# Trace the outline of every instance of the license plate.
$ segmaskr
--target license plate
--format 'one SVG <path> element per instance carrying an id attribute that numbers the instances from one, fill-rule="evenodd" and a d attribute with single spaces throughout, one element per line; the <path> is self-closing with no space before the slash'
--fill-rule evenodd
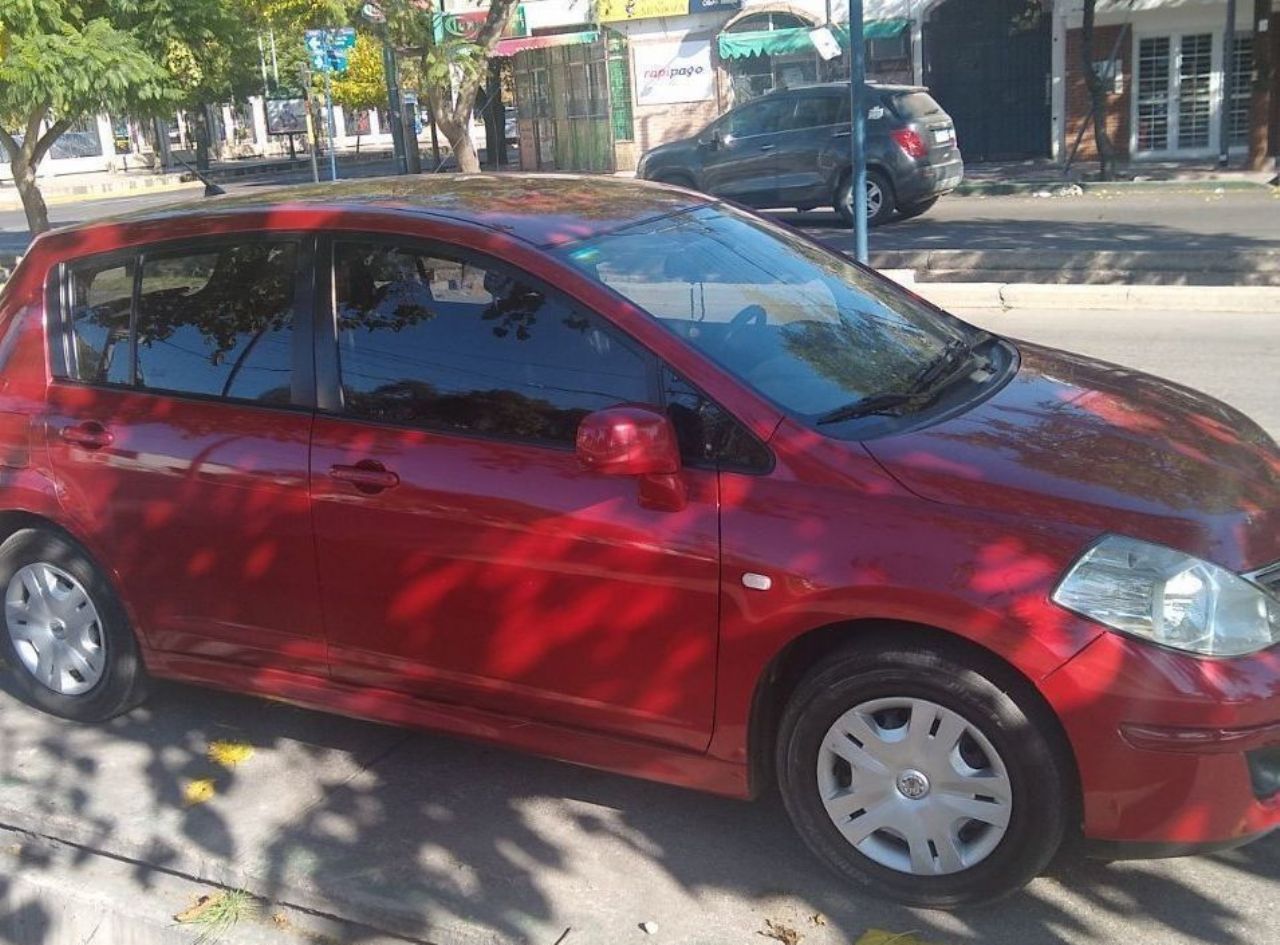
<path id="1" fill-rule="evenodd" d="M 937 129 L 933 131 L 934 142 L 938 144 L 946 144 L 951 142 L 953 138 L 953 129 Z"/>

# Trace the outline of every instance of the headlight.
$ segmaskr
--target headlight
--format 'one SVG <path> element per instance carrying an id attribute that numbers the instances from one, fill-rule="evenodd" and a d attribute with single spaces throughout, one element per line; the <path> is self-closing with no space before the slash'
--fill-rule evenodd
<path id="1" fill-rule="evenodd" d="M 1082 555 L 1062 580 L 1051 598 L 1056 603 L 1118 631 L 1162 645 L 1203 655 L 1235 656 L 1256 652 L 1280 641 L 1280 600 L 1259 586 L 1221 567 L 1169 548 L 1121 536 L 1107 536 Z"/>

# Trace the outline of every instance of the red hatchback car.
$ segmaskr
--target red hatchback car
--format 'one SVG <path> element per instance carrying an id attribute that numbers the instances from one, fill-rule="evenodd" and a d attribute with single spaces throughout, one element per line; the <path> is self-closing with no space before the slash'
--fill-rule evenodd
<path id="1" fill-rule="evenodd" d="M 1011 892 L 1043 869 L 1065 838 L 1080 834 L 1105 856 L 1178 854 L 1247 842 L 1280 824 L 1280 459 L 1273 439 L 1232 408 L 1162 379 L 982 332 L 781 226 L 683 190 L 607 179 L 475 177 L 356 182 L 235 199 L 57 231 L 37 239 L 0 299 L 0 587 L 6 590 L 3 653 L 17 691 L 34 706 L 74 720 L 100 721 L 136 705 L 150 676 L 187 680 L 385 721 L 447 730 L 598 767 L 745 798 L 776 784 L 802 838 L 843 877 L 909 903 L 947 908 Z"/>

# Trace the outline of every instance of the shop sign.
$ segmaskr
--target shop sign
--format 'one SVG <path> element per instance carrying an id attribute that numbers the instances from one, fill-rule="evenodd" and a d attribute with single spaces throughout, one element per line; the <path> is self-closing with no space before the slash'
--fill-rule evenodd
<path id="1" fill-rule="evenodd" d="M 435 20 L 436 41 L 441 42 L 452 40 L 473 41 L 486 20 L 489 12 L 486 8 L 467 12 L 439 14 Z M 501 37 L 522 37 L 528 35 L 526 15 L 524 4 L 519 4 L 509 26 Z"/>
<path id="2" fill-rule="evenodd" d="M 633 44 L 635 75 L 635 102 L 640 105 L 667 104 L 710 100 L 714 95 L 714 75 L 712 67 L 710 40 Z"/>
<path id="3" fill-rule="evenodd" d="M 663 17 L 675 17 L 710 11 L 736 10 L 741 8 L 742 0 L 597 0 L 597 20 L 603 23 Z"/>

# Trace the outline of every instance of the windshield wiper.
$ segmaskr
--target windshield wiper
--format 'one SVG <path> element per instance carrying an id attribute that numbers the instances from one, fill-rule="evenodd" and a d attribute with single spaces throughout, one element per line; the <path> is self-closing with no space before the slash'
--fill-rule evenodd
<path id="1" fill-rule="evenodd" d="M 814 419 L 814 424 L 823 425 L 879 414 L 898 415 L 904 408 L 922 406 L 932 400 L 938 388 L 962 367 L 967 367 L 976 348 L 993 337 L 987 332 L 979 332 L 971 339 L 955 339 L 947 344 L 939 355 L 928 363 L 913 379 L 906 392 L 888 392 L 869 395 L 831 410 Z"/>
<path id="2" fill-rule="evenodd" d="M 814 423 L 822 425 L 850 420 L 860 417 L 878 414 L 899 414 L 902 408 L 914 405 L 923 399 L 919 393 L 882 393 L 868 396 L 833 409 L 815 418 Z"/>
<path id="3" fill-rule="evenodd" d="M 979 332 L 970 339 L 958 338 L 947 343 L 941 353 L 927 364 L 913 380 L 909 388 L 910 394 L 916 396 L 931 391 L 956 374 L 961 367 L 966 367 L 972 358 L 975 348 L 990 339 L 991 335 L 987 332 Z"/>

